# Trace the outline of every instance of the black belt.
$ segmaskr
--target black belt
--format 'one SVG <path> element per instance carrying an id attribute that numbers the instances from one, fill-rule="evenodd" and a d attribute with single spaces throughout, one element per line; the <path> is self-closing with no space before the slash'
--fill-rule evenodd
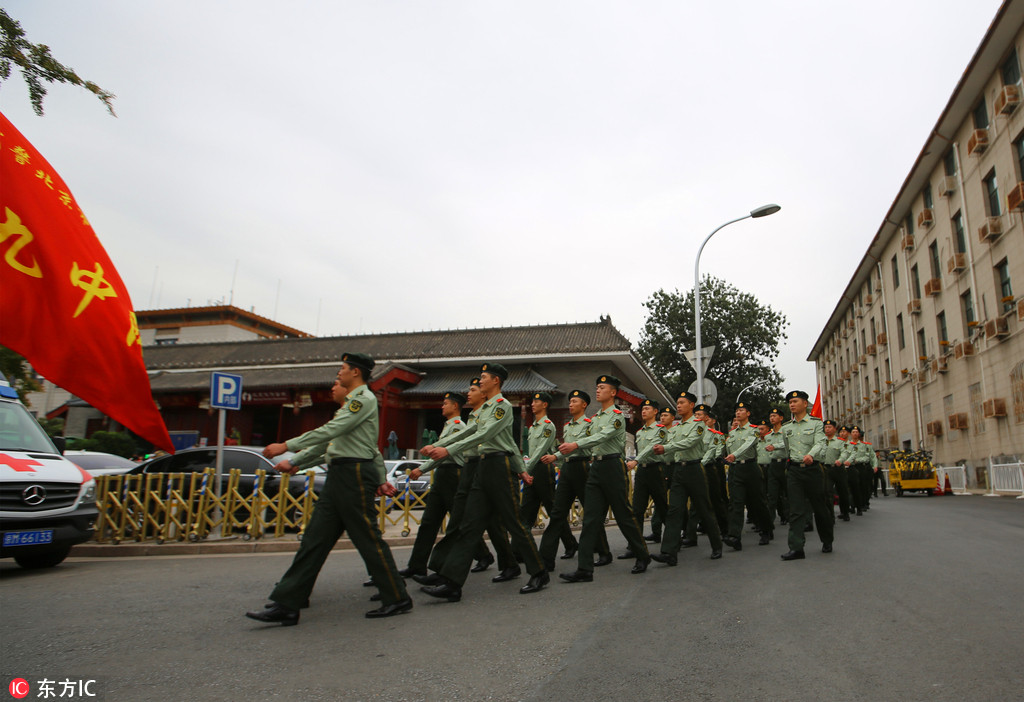
<path id="1" fill-rule="evenodd" d="M 341 457 L 339 457 L 330 459 L 330 466 L 339 465 L 343 465 L 367 462 L 370 462 L 374 459 L 369 458 Z"/>
<path id="2" fill-rule="evenodd" d="M 679 466 L 701 465 L 701 459 L 693 459 L 691 460 L 683 461 L 678 463 Z"/>
<path id="3" fill-rule="evenodd" d="M 570 457 L 565 459 L 565 463 L 585 462 L 590 460 L 590 458 L 585 456 L 576 456 Z"/>
<path id="4" fill-rule="evenodd" d="M 594 462 L 601 461 L 613 459 L 617 459 L 622 460 L 623 456 L 620 452 L 616 454 L 607 454 L 591 457 Z"/>
<path id="5" fill-rule="evenodd" d="M 506 451 L 495 451 L 481 454 L 480 458 L 505 457 L 510 457 L 512 454 Z"/>
<path id="6" fill-rule="evenodd" d="M 734 461 L 734 465 L 743 465 L 756 462 L 756 459 L 746 459 L 744 460 Z"/>
<path id="7" fill-rule="evenodd" d="M 661 465 L 663 465 L 658 462 L 652 462 L 650 463 L 640 464 L 636 467 L 640 468 L 655 467 Z"/>

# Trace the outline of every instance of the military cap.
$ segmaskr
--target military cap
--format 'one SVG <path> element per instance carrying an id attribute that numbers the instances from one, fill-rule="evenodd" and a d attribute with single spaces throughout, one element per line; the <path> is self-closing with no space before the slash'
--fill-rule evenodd
<path id="1" fill-rule="evenodd" d="M 581 399 L 587 404 L 589 405 L 591 401 L 589 394 L 582 390 L 577 389 L 570 392 L 569 395 L 570 399 L 575 397 L 579 397 Z"/>
<path id="2" fill-rule="evenodd" d="M 686 399 L 695 404 L 697 399 L 695 395 L 689 392 L 684 391 L 678 394 L 677 399 Z"/>
<path id="3" fill-rule="evenodd" d="M 612 386 L 618 389 L 621 385 L 621 380 L 615 376 L 609 375 L 600 375 L 597 379 L 595 384 L 607 384 Z"/>
<path id="4" fill-rule="evenodd" d="M 452 401 L 461 406 L 463 404 L 468 400 L 465 395 L 461 393 L 455 392 L 446 392 L 443 399 L 448 399 Z"/>
<path id="5" fill-rule="evenodd" d="M 372 371 L 375 365 L 374 361 L 369 355 L 361 353 L 344 353 L 341 360 L 348 365 L 359 368 L 368 374 Z"/>
<path id="6" fill-rule="evenodd" d="M 863 433 L 860 427 L 856 425 L 852 426 L 849 430 L 851 432 L 855 430 L 863 436 Z"/>
<path id="7" fill-rule="evenodd" d="M 541 392 L 534 393 L 533 399 L 548 403 L 552 402 L 552 396 L 547 392 Z"/>
<path id="8" fill-rule="evenodd" d="M 694 411 L 702 411 L 705 415 L 713 417 L 714 413 L 712 407 L 704 403 L 702 403 L 695 406 Z"/>
<path id="9" fill-rule="evenodd" d="M 641 408 L 646 407 L 651 407 L 658 411 L 658 405 L 653 401 L 649 399 L 645 399 L 641 404 Z"/>
<path id="10" fill-rule="evenodd" d="M 484 363 L 481 367 L 481 372 L 486 372 L 492 375 L 499 377 L 502 381 L 506 380 L 509 374 L 507 368 L 499 363 Z"/>
<path id="11" fill-rule="evenodd" d="M 823 426 L 831 426 L 836 427 L 837 425 L 835 421 L 830 419 L 826 419 L 823 423 Z"/>
<path id="12" fill-rule="evenodd" d="M 742 401 L 737 403 L 736 409 L 746 409 L 748 413 L 752 410 L 748 403 Z"/>
<path id="13" fill-rule="evenodd" d="M 663 413 L 662 414 L 666 413 L 670 414 L 674 416 L 676 413 L 676 409 L 671 407 L 662 407 L 660 413 Z"/>
<path id="14" fill-rule="evenodd" d="M 841 431 L 844 431 L 849 432 L 850 430 L 849 426 L 845 425 L 843 425 L 839 427 L 840 432 Z"/>
<path id="15" fill-rule="evenodd" d="M 769 410 L 769 415 L 774 413 L 779 415 L 784 417 L 784 413 L 780 407 L 776 406 L 772 406 Z"/>
<path id="16" fill-rule="evenodd" d="M 805 400 L 809 400 L 809 394 L 803 391 L 797 390 L 788 393 L 786 397 L 787 401 L 791 399 L 797 398 Z"/>

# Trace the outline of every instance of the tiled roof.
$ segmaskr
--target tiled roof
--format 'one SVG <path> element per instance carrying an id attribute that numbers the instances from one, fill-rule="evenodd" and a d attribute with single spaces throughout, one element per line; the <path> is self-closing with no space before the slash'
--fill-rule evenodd
<path id="1" fill-rule="evenodd" d="M 449 391 L 465 392 L 473 375 L 473 371 L 448 371 L 450 372 L 428 373 L 420 383 L 403 391 L 401 396 L 430 395 L 440 395 Z M 530 369 L 511 369 L 508 377 L 502 384 L 502 392 L 507 395 L 514 394 L 523 394 L 555 390 L 556 384 Z"/>
<path id="2" fill-rule="evenodd" d="M 465 329 L 297 339 L 256 340 L 202 344 L 153 346 L 144 348 L 144 358 L 148 370 L 312 363 L 340 362 L 342 352 L 357 351 L 367 353 L 379 362 L 385 360 L 404 360 L 414 363 L 419 360 L 455 358 L 477 358 L 629 351 L 631 344 L 612 324 L 607 316 L 596 322 L 478 329 Z"/>

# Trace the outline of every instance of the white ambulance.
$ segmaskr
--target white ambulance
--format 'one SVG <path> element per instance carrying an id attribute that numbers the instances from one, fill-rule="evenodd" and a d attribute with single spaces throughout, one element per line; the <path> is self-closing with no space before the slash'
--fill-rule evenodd
<path id="1" fill-rule="evenodd" d="M 98 513 L 95 495 L 95 480 L 86 472 L 64 457 L 38 423 L 20 402 L 15 391 L 0 374 L 0 540 L 0 557 L 13 557 L 23 568 L 43 568 L 55 566 L 65 559 L 73 545 L 89 540 L 93 534 Z"/>

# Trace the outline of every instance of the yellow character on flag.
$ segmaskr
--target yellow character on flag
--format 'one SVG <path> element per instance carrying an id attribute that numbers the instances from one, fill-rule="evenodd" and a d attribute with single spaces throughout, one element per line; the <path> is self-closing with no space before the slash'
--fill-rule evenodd
<path id="1" fill-rule="evenodd" d="M 52 179 L 50 175 L 45 173 L 43 170 L 37 170 L 35 176 L 40 179 L 46 184 L 49 189 L 53 189 Z"/>
<path id="2" fill-rule="evenodd" d="M 116 297 L 117 293 L 111 284 L 103 278 L 104 271 L 100 264 L 96 263 L 94 271 L 80 269 L 74 261 L 70 276 L 72 284 L 83 289 L 85 293 L 72 318 L 77 318 L 91 302 L 94 297 L 104 300 L 108 297 Z"/>
<path id="3" fill-rule="evenodd" d="M 15 161 L 20 165 L 27 165 L 30 159 L 30 155 L 22 146 L 17 146 L 9 150 L 14 153 Z"/>
<path id="4" fill-rule="evenodd" d="M 130 323 L 130 329 L 127 335 L 126 341 L 126 345 L 130 347 L 136 344 L 141 345 L 140 334 L 136 315 L 133 311 L 129 313 Z"/>
<path id="5" fill-rule="evenodd" d="M 32 233 L 21 223 L 20 218 L 9 208 L 5 208 L 6 222 L 0 223 L 0 244 L 13 236 L 16 239 L 4 255 L 5 262 L 16 270 L 29 276 L 39 278 L 43 277 L 39 263 L 33 255 L 30 267 L 16 260 L 22 249 L 34 240 Z"/>

